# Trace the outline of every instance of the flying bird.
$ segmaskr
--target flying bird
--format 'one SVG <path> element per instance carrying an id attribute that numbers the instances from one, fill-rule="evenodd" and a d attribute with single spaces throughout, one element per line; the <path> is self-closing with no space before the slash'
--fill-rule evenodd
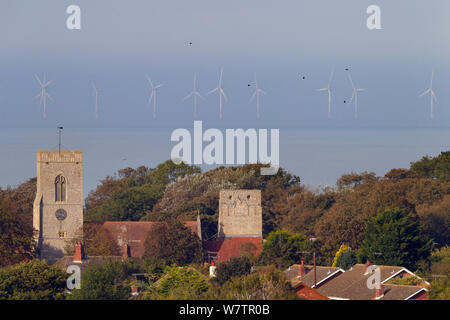
<path id="1" fill-rule="evenodd" d="M 223 66 L 220 72 L 219 82 L 218 87 L 215 88 L 208 92 L 207 94 L 211 94 L 217 91 L 219 94 L 219 118 L 222 119 L 223 115 L 223 107 L 222 96 L 227 102 L 227 98 L 223 89 L 222 88 Z"/>
<path id="2" fill-rule="evenodd" d="M 433 119 L 434 117 L 434 111 L 433 100 L 437 101 L 436 100 L 436 97 L 433 89 L 432 88 L 433 81 L 434 75 L 434 71 L 432 71 L 432 73 L 430 83 L 430 87 L 421 94 L 420 93 L 420 97 L 421 97 L 429 93 L 430 95 L 430 118 Z"/>
<path id="3" fill-rule="evenodd" d="M 198 114 L 197 107 L 197 97 L 199 97 L 202 99 L 204 99 L 197 90 L 197 78 L 195 72 L 194 74 L 194 78 L 193 89 L 183 100 L 183 101 L 193 96 L 194 100 L 194 115 L 196 118 Z"/>
<path id="4" fill-rule="evenodd" d="M 153 98 L 153 118 L 156 119 L 156 90 L 165 85 L 163 84 L 159 84 L 155 86 L 153 84 L 149 76 L 147 74 L 147 79 L 151 87 L 151 95 L 148 101 L 148 103 L 149 105 L 151 101 Z"/>
<path id="5" fill-rule="evenodd" d="M 331 116 L 331 82 L 334 74 L 334 70 L 332 70 L 330 76 L 328 83 L 328 86 L 325 88 L 317 89 L 317 91 L 327 91 L 328 95 L 328 117 L 330 120 Z M 344 102 L 345 104 L 345 101 Z"/>
<path id="6" fill-rule="evenodd" d="M 50 95 L 46 92 L 48 86 L 49 86 L 52 81 L 53 80 L 47 81 L 46 82 L 46 77 L 45 72 L 43 76 L 43 80 L 42 82 L 36 74 L 35 77 L 41 87 L 41 92 L 37 95 L 34 97 L 36 98 L 40 97 L 40 105 L 44 104 L 43 105 L 44 108 L 43 113 L 43 117 L 45 120 L 47 116 L 46 112 L 47 100 L 48 97 L 51 100 L 53 100 Z"/>

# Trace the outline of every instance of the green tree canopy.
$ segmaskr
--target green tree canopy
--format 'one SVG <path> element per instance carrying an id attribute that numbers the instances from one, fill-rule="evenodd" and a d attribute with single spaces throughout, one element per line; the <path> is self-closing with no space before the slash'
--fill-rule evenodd
<path id="1" fill-rule="evenodd" d="M 445 152 L 441 152 L 439 156 L 435 157 L 425 156 L 419 161 L 411 163 L 411 170 L 419 175 L 423 177 L 435 179 L 443 181 L 450 181 L 450 150 Z"/>
<path id="2" fill-rule="evenodd" d="M 181 222 L 173 220 L 155 223 L 145 242 L 145 250 L 144 257 L 148 258 L 152 257 L 156 259 L 164 261 L 167 265 L 174 264 L 182 266 L 201 261 L 202 255 L 201 242 L 197 235 L 194 233 Z"/>
<path id="3" fill-rule="evenodd" d="M 227 261 L 219 263 L 216 269 L 216 275 L 215 279 L 217 280 L 220 285 L 224 283 L 233 277 L 238 277 L 246 275 L 250 273 L 252 266 L 251 262 L 250 262 L 249 258 L 245 257 L 234 257 Z"/>
<path id="4" fill-rule="evenodd" d="M 426 235 L 422 234 L 421 229 L 417 220 L 417 216 L 411 214 L 407 215 L 403 210 L 396 209 L 392 210 L 387 210 L 379 212 L 375 217 L 368 219 L 366 228 L 365 237 L 360 257 L 368 259 L 375 264 L 384 265 L 402 266 L 413 270 L 417 269 L 419 260 L 429 258 L 432 241 L 428 239 Z"/>
<path id="5" fill-rule="evenodd" d="M 262 252 L 259 258 L 259 263 L 267 265 L 273 264 L 280 268 L 285 268 L 295 263 L 299 263 L 301 254 L 299 251 L 306 250 L 307 246 L 306 237 L 299 233 L 293 234 L 286 230 L 270 232 L 264 243 Z"/>
<path id="6" fill-rule="evenodd" d="M 70 295 L 70 299 L 77 300 L 127 300 L 130 296 L 130 288 L 129 283 L 131 280 L 131 273 L 139 271 L 139 266 L 131 260 L 123 261 L 107 260 L 100 263 L 92 264 L 83 272 L 81 280 L 81 288 L 72 290 L 72 294 Z"/>
<path id="7" fill-rule="evenodd" d="M 342 244 L 338 251 L 336 253 L 332 266 L 334 267 L 338 267 L 343 269 L 346 270 L 353 266 L 357 261 L 356 256 L 352 251 L 350 247 L 344 244 Z"/>
<path id="8" fill-rule="evenodd" d="M 0 300 L 56 300 L 65 299 L 66 282 L 68 275 L 65 271 L 57 267 L 49 267 L 45 261 L 33 260 L 29 262 L 24 262 L 14 266 L 0 269 Z"/>

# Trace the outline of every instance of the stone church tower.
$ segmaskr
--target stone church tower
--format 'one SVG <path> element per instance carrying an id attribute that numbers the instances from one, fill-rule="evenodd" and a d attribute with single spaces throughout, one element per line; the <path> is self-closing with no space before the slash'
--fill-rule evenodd
<path id="1" fill-rule="evenodd" d="M 220 190 L 219 209 L 219 217 L 218 234 L 219 238 L 253 237 L 258 238 L 262 238 L 262 217 L 261 194 L 261 190 Z"/>
<path id="2" fill-rule="evenodd" d="M 33 228 L 37 230 L 36 239 L 40 251 L 39 259 L 45 259 L 51 264 L 64 255 L 64 249 L 67 244 L 67 242 L 80 235 L 79 233 L 82 229 L 83 223 L 83 166 L 82 151 L 59 150 L 43 151 L 41 150 L 37 152 L 37 192 L 33 210 Z"/>

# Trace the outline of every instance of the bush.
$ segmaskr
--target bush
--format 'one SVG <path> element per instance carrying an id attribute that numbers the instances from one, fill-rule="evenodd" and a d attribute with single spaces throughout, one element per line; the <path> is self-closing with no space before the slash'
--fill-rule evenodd
<path id="1" fill-rule="evenodd" d="M 229 280 L 230 278 L 243 276 L 249 274 L 251 271 L 252 265 L 250 261 L 247 257 L 232 257 L 229 261 L 218 264 L 216 271 L 216 276 L 215 280 L 220 284 L 222 284 Z"/>

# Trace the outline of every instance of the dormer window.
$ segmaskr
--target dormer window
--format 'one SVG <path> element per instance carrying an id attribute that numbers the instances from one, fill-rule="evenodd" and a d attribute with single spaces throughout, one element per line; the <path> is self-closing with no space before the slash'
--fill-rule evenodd
<path id="1" fill-rule="evenodd" d="M 55 201 L 58 202 L 62 202 L 66 201 L 66 180 L 64 176 L 60 175 L 58 175 L 55 180 Z"/>

